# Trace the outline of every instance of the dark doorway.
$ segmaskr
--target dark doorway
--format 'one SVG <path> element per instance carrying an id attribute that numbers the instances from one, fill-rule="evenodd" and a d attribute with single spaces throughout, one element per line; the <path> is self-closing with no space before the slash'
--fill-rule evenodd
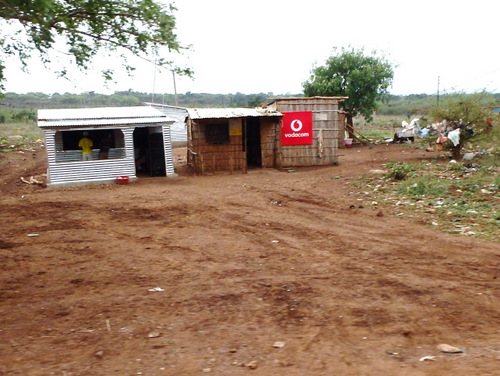
<path id="1" fill-rule="evenodd" d="M 135 163 L 136 169 L 136 175 L 149 176 L 166 176 L 165 157 L 162 128 L 160 127 L 136 127 L 133 134 Z"/>
<path id="2" fill-rule="evenodd" d="M 260 118 L 246 118 L 246 140 L 247 160 L 247 164 L 248 168 L 257 167 L 259 168 L 262 167 L 261 142 L 260 125 Z"/>

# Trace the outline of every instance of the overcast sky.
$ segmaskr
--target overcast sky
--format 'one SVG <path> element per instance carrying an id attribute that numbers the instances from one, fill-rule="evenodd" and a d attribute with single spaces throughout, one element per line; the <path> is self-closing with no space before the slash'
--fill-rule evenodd
<path id="1" fill-rule="evenodd" d="M 187 56 L 173 57 L 178 63 L 187 65 L 195 71 L 194 80 L 176 76 L 177 93 L 252 93 L 297 94 L 302 92 L 302 82 L 308 79 L 314 64 L 323 65 L 327 57 L 332 55 L 334 47 L 364 48 L 366 53 L 376 50 L 395 65 L 394 85 L 389 89 L 392 94 L 435 94 L 438 89 L 438 76 L 440 93 L 455 92 L 476 92 L 484 89 L 490 92 L 500 92 L 500 51 L 498 43 L 498 25 L 500 17 L 500 1 L 496 0 L 431 0 L 410 1 L 370 0 L 331 1 L 319 0 L 298 1 L 284 0 L 254 0 L 250 1 L 222 0 L 176 0 L 177 35 L 183 44 L 192 44 L 192 50 Z M 8 63 L 6 90 L 20 93 L 31 92 L 53 93 L 94 91 L 98 93 L 111 93 L 118 90 L 164 93 L 174 93 L 172 73 L 164 69 L 155 69 L 155 64 L 142 60 L 136 62 L 139 68 L 132 78 L 119 73 L 117 82 L 105 86 L 97 72 L 111 63 L 119 68 L 118 60 L 102 59 L 96 61 L 96 69 L 85 75 L 71 69 L 70 80 L 61 79 L 41 67 L 36 59 L 30 63 L 31 75 L 22 73 L 13 61 Z M 58 55 L 58 59 L 65 61 L 65 56 Z"/>

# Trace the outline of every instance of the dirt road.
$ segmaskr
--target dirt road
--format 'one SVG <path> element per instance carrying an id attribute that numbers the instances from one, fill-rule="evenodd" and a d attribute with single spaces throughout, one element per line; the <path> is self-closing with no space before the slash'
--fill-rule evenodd
<path id="1" fill-rule="evenodd" d="M 427 225 L 393 215 L 389 211 L 358 200 L 353 181 L 388 161 L 430 158 L 429 153 L 401 146 L 392 145 L 343 149 L 339 166 L 303 169 L 291 173 L 274 170 L 252 170 L 247 174 L 143 179 L 128 185 L 107 185 L 59 189 L 46 189 L 21 183 L 19 177 L 44 172 L 43 150 L 28 154 L 13 153 L 0 159 L 2 192 L 0 214 L 0 375 L 361 375 L 500 375 L 500 250 L 497 243 L 437 232 Z M 441 343 L 457 347 L 465 352 L 450 354 L 436 349 Z"/>

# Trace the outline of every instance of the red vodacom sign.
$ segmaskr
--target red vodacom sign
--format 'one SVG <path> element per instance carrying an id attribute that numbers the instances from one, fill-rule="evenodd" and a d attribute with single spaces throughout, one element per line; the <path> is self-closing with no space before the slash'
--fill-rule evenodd
<path id="1" fill-rule="evenodd" d="M 284 116 L 282 121 L 281 140 L 281 145 L 309 145 L 313 143 L 313 127 L 312 129 L 313 117 L 311 111 L 306 111 L 302 112 L 283 112 Z"/>

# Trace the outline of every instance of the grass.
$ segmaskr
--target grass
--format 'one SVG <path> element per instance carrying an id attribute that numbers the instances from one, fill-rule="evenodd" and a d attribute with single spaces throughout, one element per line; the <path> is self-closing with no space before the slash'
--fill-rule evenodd
<path id="1" fill-rule="evenodd" d="M 500 228 L 500 190 L 498 177 L 493 174 L 486 175 L 476 174 L 465 174 L 458 176 L 455 171 L 448 169 L 435 169 L 433 164 L 428 169 L 414 170 L 415 176 L 401 180 L 395 180 L 388 176 L 372 179 L 363 179 L 358 182 L 360 190 L 366 191 L 366 187 L 376 187 L 370 194 L 371 200 L 393 208 L 396 215 L 417 218 L 444 231 L 478 237 L 500 242 L 499 232 Z"/>
<path id="2" fill-rule="evenodd" d="M 42 137 L 43 133 L 38 126 L 36 122 L 30 121 L 14 123 L 4 123 L 0 124 L 0 139 L 6 139 L 12 136 L 20 135 L 25 139 L 30 141 L 34 141 Z"/>
<path id="3" fill-rule="evenodd" d="M 34 121 L 24 121 L 26 122 L 6 123 L 0 123 L 0 153 L 9 151 L 22 146 L 43 138 L 43 133 Z"/>
<path id="4" fill-rule="evenodd" d="M 443 196 L 448 192 L 449 186 L 449 182 L 426 175 L 418 176 L 415 178 L 407 180 L 401 183 L 398 188 L 398 192 L 401 194 L 406 195 L 417 197 L 439 197 Z"/>
<path id="5" fill-rule="evenodd" d="M 389 162 L 382 166 L 388 171 L 384 176 L 361 178 L 357 183 L 360 197 L 368 195 L 374 204 L 392 208 L 396 215 L 415 218 L 443 231 L 466 236 L 472 236 L 500 242 L 500 119 L 494 119 L 494 126 L 487 132 L 481 131 L 463 147 L 463 152 L 474 152 L 479 153 L 470 161 L 460 160 L 450 164 L 450 158 L 443 157 L 413 163 Z M 361 123 L 361 132 L 365 135 L 383 135 L 387 132 L 393 131 L 393 127 L 400 126 L 401 121 L 408 119 L 384 116 L 376 118 L 373 123 Z M 418 140 L 410 147 L 423 148 L 434 147 L 435 137 L 431 136 L 425 139 Z"/>
<path id="6" fill-rule="evenodd" d="M 401 125 L 401 121 L 396 119 L 398 117 L 390 116 L 376 116 L 372 122 L 368 122 L 361 117 L 354 118 L 355 129 L 360 133 L 367 138 L 371 140 L 383 140 L 387 138 L 392 138 L 394 135 L 396 127 Z"/>

